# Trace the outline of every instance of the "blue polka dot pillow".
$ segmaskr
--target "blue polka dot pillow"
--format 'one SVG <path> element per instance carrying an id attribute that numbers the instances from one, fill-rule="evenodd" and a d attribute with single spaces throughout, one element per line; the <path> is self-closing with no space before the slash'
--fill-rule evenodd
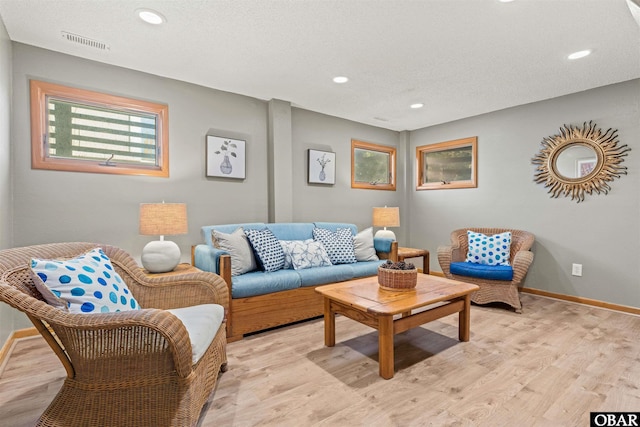
<path id="1" fill-rule="evenodd" d="M 357 261 L 355 254 L 355 250 L 352 232 L 347 228 L 338 228 L 335 233 L 330 230 L 322 228 L 314 228 L 313 231 L 314 240 L 322 242 L 332 264 L 343 264 L 356 263 Z"/>
<path id="2" fill-rule="evenodd" d="M 35 286 L 40 292 L 45 300 L 53 306 L 65 309 L 72 313 L 103 313 L 136 310 L 141 309 L 124 281 L 114 269 L 109 259 L 99 247 L 73 259 L 63 260 L 31 259 L 31 271 Z"/>
<path id="3" fill-rule="evenodd" d="M 510 249 L 512 236 L 512 232 L 506 232 L 489 236 L 468 230 L 467 232 L 468 238 L 468 249 L 466 261 L 473 263 L 487 265 L 502 265 L 509 266 Z"/>

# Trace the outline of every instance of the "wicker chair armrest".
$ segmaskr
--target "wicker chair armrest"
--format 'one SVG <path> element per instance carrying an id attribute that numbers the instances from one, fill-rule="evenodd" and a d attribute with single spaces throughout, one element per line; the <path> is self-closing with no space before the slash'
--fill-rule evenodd
<path id="1" fill-rule="evenodd" d="M 114 354 L 126 354 L 148 359 L 151 366 L 150 357 L 162 358 L 160 349 L 165 347 L 169 350 L 171 359 L 168 363 L 167 370 L 175 370 L 179 376 L 187 378 L 192 372 L 192 348 L 187 330 L 179 319 L 165 310 L 153 309 L 146 309 L 115 313 L 95 314 L 71 314 L 61 311 L 62 316 L 57 316 L 48 321 L 72 359 L 90 359 L 92 363 L 100 364 L 99 358 L 93 353 L 93 349 L 102 349 L 107 360 Z M 140 351 L 131 351 L 127 346 L 136 346 Z M 85 346 L 81 341 L 87 341 Z M 86 352 L 92 352 L 89 357 Z"/>
<path id="2" fill-rule="evenodd" d="M 533 260 L 534 256 L 533 252 L 526 250 L 518 251 L 514 257 L 512 264 L 512 267 L 514 271 L 514 276 L 512 280 L 512 283 L 517 285 L 523 280 Z"/>
<path id="3" fill-rule="evenodd" d="M 452 253 L 452 246 L 438 246 L 437 251 L 438 261 L 443 272 L 446 276 L 450 275 L 450 268 Z"/>
<path id="4" fill-rule="evenodd" d="M 229 292 L 226 284 L 220 276 L 214 273 L 200 271 L 194 272 L 188 272 L 167 276 L 147 276 L 141 268 L 131 273 L 132 280 L 129 284 L 130 289 L 141 307 L 165 309 L 178 308 L 202 304 L 221 304 L 228 312 L 229 304 Z"/>

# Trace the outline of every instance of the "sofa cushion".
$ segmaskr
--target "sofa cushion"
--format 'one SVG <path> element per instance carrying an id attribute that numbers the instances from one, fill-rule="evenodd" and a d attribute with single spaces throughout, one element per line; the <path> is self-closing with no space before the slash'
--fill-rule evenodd
<path id="1" fill-rule="evenodd" d="M 251 244 L 257 260 L 264 271 L 271 272 L 282 269 L 284 265 L 284 253 L 281 244 L 272 232 L 268 229 L 261 230 L 244 230 Z"/>
<path id="2" fill-rule="evenodd" d="M 233 233 L 229 234 L 216 230 L 212 230 L 212 239 L 214 247 L 221 249 L 229 253 L 231 260 L 231 275 L 237 275 L 258 269 L 252 248 L 243 230 L 240 226 Z"/>
<path id="3" fill-rule="evenodd" d="M 306 240 L 280 241 L 285 255 L 285 261 L 284 268 L 291 268 L 298 270 L 307 268 L 328 266 L 332 265 L 327 253 L 322 243 L 311 239 Z"/>
<path id="4" fill-rule="evenodd" d="M 466 260 L 468 262 L 487 265 L 504 265 L 508 267 L 509 263 L 511 240 L 512 236 L 511 232 L 506 232 L 489 236 L 469 230 L 467 231 L 468 239 L 468 248 Z"/>
<path id="5" fill-rule="evenodd" d="M 114 269 L 108 256 L 99 247 L 75 258 L 63 260 L 31 259 L 31 274 L 35 285 L 47 302 L 52 305 L 69 311 L 73 313 L 103 313 L 136 310 L 141 309 L 124 281 Z"/>
<path id="6" fill-rule="evenodd" d="M 380 265 L 386 262 L 386 260 L 381 260 L 377 261 L 358 262 L 354 264 L 350 264 L 353 270 L 354 274 L 354 278 L 364 277 L 377 275 L 379 265 Z"/>
<path id="7" fill-rule="evenodd" d="M 224 307 L 217 304 L 204 304 L 200 305 L 167 310 L 179 319 L 183 324 L 188 333 L 191 342 L 192 358 L 193 364 L 197 363 L 204 354 L 213 340 L 221 325 L 224 318 Z"/>
<path id="8" fill-rule="evenodd" d="M 372 226 L 363 230 L 358 233 L 353 237 L 356 260 L 359 261 L 375 261 L 379 260 L 374 245 L 374 238 Z"/>
<path id="9" fill-rule="evenodd" d="M 511 281 L 513 278 L 513 268 L 510 266 L 496 265 L 492 266 L 468 262 L 454 262 L 450 264 L 450 273 L 457 275 L 471 277 L 482 279 L 494 280 Z"/>
<path id="10" fill-rule="evenodd" d="M 300 277 L 296 271 L 292 270 L 279 270 L 271 272 L 256 271 L 237 276 L 232 277 L 232 290 L 231 294 L 232 298 L 241 298 L 272 293 L 275 292 L 299 288 L 301 285 Z M 325 269 L 327 267 L 320 267 Z"/>
<path id="11" fill-rule="evenodd" d="M 280 240 L 302 240 L 313 239 L 313 231 L 314 225 L 311 223 L 270 223 L 265 226 Z"/>
<path id="12" fill-rule="evenodd" d="M 302 287 L 316 286 L 349 280 L 354 278 L 354 271 L 352 267 L 355 264 L 342 264 L 340 265 L 334 265 L 330 267 L 319 267 L 300 270 L 295 271 L 300 276 L 301 285 Z"/>
<path id="13" fill-rule="evenodd" d="M 314 228 L 313 233 L 314 239 L 322 242 L 328 254 L 332 264 L 347 264 L 357 262 L 355 255 L 353 236 L 350 228 L 338 228 L 335 232 L 322 228 Z"/>

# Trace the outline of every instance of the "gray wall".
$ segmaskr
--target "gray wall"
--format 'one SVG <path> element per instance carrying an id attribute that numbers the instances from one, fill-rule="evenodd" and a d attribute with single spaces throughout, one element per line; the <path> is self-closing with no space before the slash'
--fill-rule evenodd
<path id="1" fill-rule="evenodd" d="M 351 138 L 368 142 L 395 147 L 404 154 L 404 146 L 398 147 L 399 136 L 397 132 L 358 123 L 293 107 L 292 114 L 293 161 L 291 166 L 293 173 L 293 193 L 295 198 L 293 220 L 298 221 L 342 221 L 355 223 L 359 229 L 371 226 L 372 210 L 373 206 L 400 206 L 405 192 L 405 186 L 402 178 L 405 172 L 404 163 L 399 155 L 397 187 L 396 191 L 386 191 L 351 188 Z M 334 185 L 308 184 L 308 149 L 336 152 L 336 181 Z M 399 241 L 404 242 L 401 229 L 393 229 Z"/>
<path id="2" fill-rule="evenodd" d="M 14 232 L 15 246 L 62 241 L 97 241 L 119 246 L 137 256 L 151 237 L 138 235 L 139 204 L 150 202 L 186 202 L 188 208 L 189 234 L 170 237 L 181 247 L 184 262 L 189 260 L 190 246 L 201 240 L 199 230 L 201 225 L 239 221 L 261 221 L 267 219 L 267 151 L 266 140 L 267 118 L 266 103 L 259 100 L 86 60 L 20 44 L 14 43 L 13 119 L 12 123 L 15 158 L 13 175 L 16 183 Z M 30 164 L 29 79 L 40 79 L 110 93 L 169 104 L 170 178 L 162 178 L 32 170 Z M 247 159 L 245 180 L 205 178 L 205 141 L 207 133 L 245 139 Z"/>
<path id="3" fill-rule="evenodd" d="M 408 195 L 411 208 L 410 242 L 413 247 L 425 247 L 432 252 L 431 269 L 440 271 L 436 254 L 437 246 L 449 243 L 449 231 L 470 226 L 509 227 L 531 231 L 536 235 L 535 260 L 525 283 L 527 287 L 636 307 L 640 306 L 640 168 L 640 79 L 622 83 L 415 131 L 411 133 L 411 152 L 418 146 L 478 135 L 478 189 L 410 191 Z M 602 129 L 618 128 L 619 142 L 633 148 L 623 163 L 628 169 L 628 174 L 614 180 L 610 194 L 588 196 L 584 202 L 578 204 L 568 198 L 551 199 L 543 185 L 533 183 L 534 166 L 530 161 L 539 151 L 543 137 L 557 134 L 564 124 L 579 125 L 592 119 Z M 571 276 L 571 263 L 583 264 L 583 277 Z M 417 181 L 415 167 L 412 163 L 413 187 Z"/>
<path id="4" fill-rule="evenodd" d="M 2 19 L 0 17 L 0 249 L 9 248 L 12 244 L 12 212 L 11 179 L 10 117 L 11 105 L 11 84 L 12 54 L 11 43 Z M 5 304 L 0 304 L 0 348 L 14 328 L 13 320 L 14 310 Z"/>

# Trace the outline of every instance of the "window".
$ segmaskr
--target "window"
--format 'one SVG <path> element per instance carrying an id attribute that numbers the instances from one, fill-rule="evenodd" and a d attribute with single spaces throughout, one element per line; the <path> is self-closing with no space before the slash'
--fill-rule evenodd
<path id="1" fill-rule="evenodd" d="M 462 139 L 417 147 L 416 152 L 417 169 L 418 173 L 416 190 L 468 188 L 477 188 L 477 136 Z"/>
<path id="2" fill-rule="evenodd" d="M 163 177 L 169 177 L 168 150 L 168 106 L 48 83 L 31 80 L 31 91 L 32 168 L 55 170 L 114 174 L 145 175 Z"/>
<path id="3" fill-rule="evenodd" d="M 386 190 L 396 190 L 395 178 L 396 158 L 396 149 L 392 147 L 363 142 L 356 140 L 352 140 L 352 161 L 351 188 Z"/>

